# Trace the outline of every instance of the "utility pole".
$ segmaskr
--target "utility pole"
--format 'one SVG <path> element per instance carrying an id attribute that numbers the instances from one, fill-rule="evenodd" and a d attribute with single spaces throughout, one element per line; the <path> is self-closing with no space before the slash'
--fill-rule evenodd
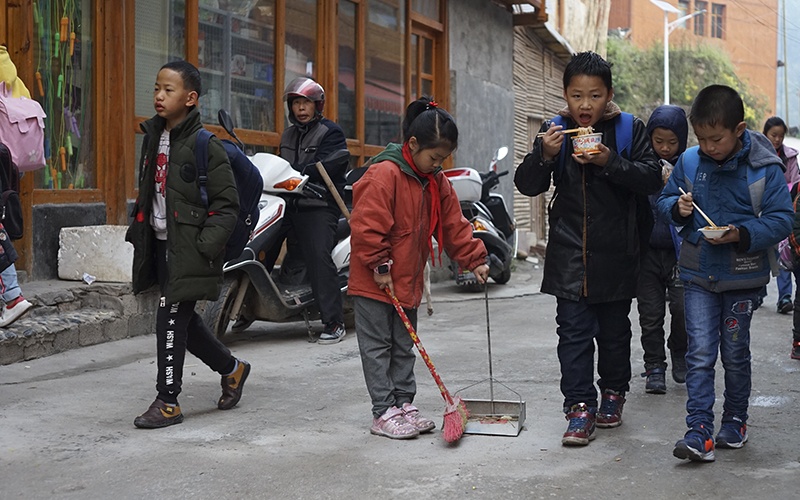
<path id="1" fill-rule="evenodd" d="M 787 50 L 786 27 L 786 0 L 781 0 L 781 9 L 782 31 L 783 64 L 784 96 L 785 114 L 784 119 L 788 129 L 790 126 L 790 118 L 788 94 L 788 67 Z"/>

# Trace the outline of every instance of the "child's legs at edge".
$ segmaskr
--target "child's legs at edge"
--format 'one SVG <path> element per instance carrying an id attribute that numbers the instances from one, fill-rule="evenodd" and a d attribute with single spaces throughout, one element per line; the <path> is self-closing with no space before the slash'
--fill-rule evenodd
<path id="1" fill-rule="evenodd" d="M 722 311 L 722 294 L 710 292 L 697 285 L 684 282 L 686 324 L 688 347 L 686 356 L 687 370 L 686 378 L 687 396 L 686 408 L 687 412 L 686 423 L 689 428 L 696 428 L 702 425 L 711 433 L 714 428 L 714 414 L 713 409 L 715 397 L 715 366 L 719 349 Z"/>
<path id="2" fill-rule="evenodd" d="M 666 368 L 666 354 L 664 344 L 665 333 L 664 327 L 666 312 L 666 291 L 670 269 L 665 270 L 662 264 L 662 250 L 650 247 L 641 257 L 641 263 L 637 286 L 637 306 L 641 331 L 641 343 L 644 353 L 643 358 L 645 369 L 660 368 Z"/>
<path id="3" fill-rule="evenodd" d="M 600 377 L 598 384 L 601 390 L 610 389 L 619 392 L 628 392 L 631 377 L 630 348 L 632 335 L 629 317 L 631 299 L 609 302 L 594 305 L 599 326 L 597 337 L 598 355 L 598 373 Z"/>
<path id="4" fill-rule="evenodd" d="M 12 264 L 0 273 L 0 297 L 4 303 L 9 304 L 22 294 L 18 281 L 17 272 L 14 264 Z"/>
<path id="5" fill-rule="evenodd" d="M 402 321 L 392 305 L 365 297 L 353 296 L 356 332 L 365 380 L 372 402 L 372 413 L 376 419 L 392 406 L 401 406 L 406 402 L 412 402 L 416 393 L 416 386 L 414 372 L 415 355 L 413 351 L 413 342 Z M 415 328 L 417 317 L 415 309 L 404 310 Z"/>
<path id="6" fill-rule="evenodd" d="M 720 353 L 724 370 L 725 389 L 722 422 L 730 421 L 733 417 L 737 417 L 746 424 L 749 397 L 751 392 L 751 380 L 750 328 L 752 317 L 752 309 L 759 289 L 730 291 L 723 294 L 723 313 L 720 324 L 721 338 Z"/>
<path id="7" fill-rule="evenodd" d="M 589 407 L 598 407 L 597 391 L 594 384 L 594 339 L 598 330 L 598 323 L 595 311 L 583 298 L 577 301 L 572 301 L 567 299 L 557 298 L 556 320 L 557 324 L 557 333 L 559 337 L 557 350 L 561 371 L 561 391 L 564 397 L 564 410 L 569 409 L 573 404 L 584 403 Z"/>
<path id="8" fill-rule="evenodd" d="M 226 375 L 232 373 L 236 366 L 236 359 L 232 356 L 231 352 L 210 330 L 199 315 L 195 312 L 194 307 L 195 302 L 193 302 L 192 312 L 187 329 L 188 329 L 187 348 L 190 352 L 202 361 L 213 370 L 221 375 Z"/>
<path id="9" fill-rule="evenodd" d="M 674 278 L 670 280 L 667 291 L 670 299 L 669 304 L 670 316 L 671 314 L 670 330 L 667 345 L 671 352 L 685 353 L 687 349 L 687 344 L 684 291 L 683 284 L 678 280 Z"/>

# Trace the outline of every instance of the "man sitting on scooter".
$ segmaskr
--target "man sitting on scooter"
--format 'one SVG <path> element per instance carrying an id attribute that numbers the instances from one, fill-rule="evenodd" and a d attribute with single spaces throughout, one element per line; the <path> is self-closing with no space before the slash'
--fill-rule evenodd
<path id="1" fill-rule="evenodd" d="M 287 237 L 287 256 L 301 256 L 306 268 L 314 297 L 318 305 L 324 327 L 317 343 L 324 344 L 334 344 L 342 340 L 346 333 L 344 325 L 342 298 L 336 268 L 332 260 L 331 253 L 336 242 L 336 230 L 341 213 L 331 194 L 325 197 L 326 202 L 315 207 L 287 205 L 287 211 L 281 230 L 283 237 Z M 322 116 L 325 100 L 324 89 L 310 78 L 298 77 L 291 81 L 285 90 L 283 97 L 287 104 L 290 126 L 283 133 L 280 145 L 280 156 L 288 161 L 293 168 L 310 177 L 309 181 L 321 186 L 325 185 L 315 165 L 334 151 L 347 148 L 343 131 L 336 123 Z M 343 191 L 347 162 L 343 161 L 335 164 L 323 165 L 340 195 Z M 278 256 L 279 244 L 267 259 L 268 263 L 274 263 Z"/>

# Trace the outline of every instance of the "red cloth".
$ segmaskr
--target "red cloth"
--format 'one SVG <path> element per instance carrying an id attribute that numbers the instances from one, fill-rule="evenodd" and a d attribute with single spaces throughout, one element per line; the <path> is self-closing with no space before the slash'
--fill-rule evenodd
<path id="1" fill-rule="evenodd" d="M 435 230 L 437 231 L 436 239 L 439 244 L 438 249 L 439 264 L 441 265 L 441 257 L 443 241 L 442 232 L 442 228 L 439 222 L 441 210 L 441 201 L 439 197 L 439 190 L 435 175 L 432 173 L 424 173 L 420 171 L 414 163 L 411 151 L 408 142 L 404 142 L 402 150 L 403 157 L 416 174 L 420 177 L 428 180 L 427 189 L 431 198 L 431 203 L 430 218 L 428 240 L 430 254 L 433 255 L 432 237 Z M 431 261 L 435 266 L 435 258 Z"/>

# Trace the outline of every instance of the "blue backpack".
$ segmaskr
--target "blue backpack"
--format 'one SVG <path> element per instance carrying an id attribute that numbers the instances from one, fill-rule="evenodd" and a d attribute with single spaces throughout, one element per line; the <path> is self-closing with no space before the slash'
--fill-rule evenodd
<path id="1" fill-rule="evenodd" d="M 239 257 L 250 239 L 259 219 L 259 209 L 258 205 L 263 186 L 261 175 L 257 168 L 237 145 L 228 140 L 221 140 L 232 168 L 239 197 L 240 208 L 235 228 L 226 245 L 224 261 L 229 261 Z M 195 149 L 195 159 L 200 185 L 200 192 L 203 203 L 208 207 L 208 197 L 206 185 L 208 178 L 208 147 L 209 141 L 213 134 L 203 127 L 197 134 Z"/>

